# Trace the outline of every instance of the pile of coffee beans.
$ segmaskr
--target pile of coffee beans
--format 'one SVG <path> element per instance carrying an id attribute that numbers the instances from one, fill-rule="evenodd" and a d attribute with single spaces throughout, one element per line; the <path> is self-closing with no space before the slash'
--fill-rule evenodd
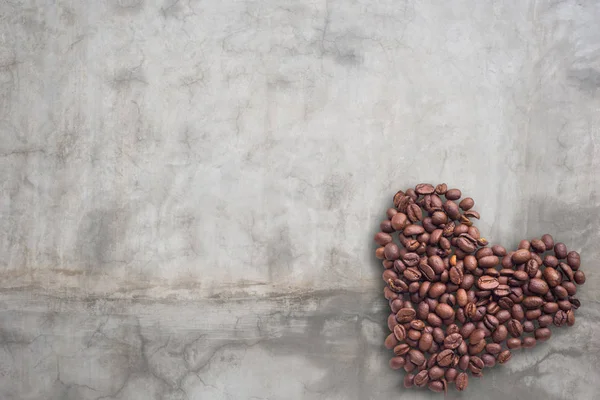
<path id="1" fill-rule="evenodd" d="M 585 282 L 585 275 L 580 269 L 580 254 L 567 250 L 565 243 L 556 243 L 550 234 L 529 240 L 522 240 L 515 251 L 508 251 L 500 245 L 491 246 L 472 222 L 481 216 L 473 210 L 474 200 L 469 197 L 462 198 L 460 189 L 448 189 L 446 185 L 419 184 L 415 188 L 397 192 L 393 199 L 394 207 L 387 210 L 387 217 L 380 225 L 381 232 L 375 234 L 376 255 L 383 263 L 384 294 L 392 311 L 387 320 L 390 333 L 384 345 L 395 353 L 389 364 L 394 369 L 405 369 L 404 387 L 426 387 L 435 392 L 447 391 L 448 384 L 453 383 L 460 392 L 468 386 L 469 374 L 481 378 L 484 368 L 508 362 L 513 352 L 521 348 L 531 348 L 551 337 L 550 326 L 572 326 L 575 321 L 574 311 L 581 305 L 576 297 L 577 287 Z"/>

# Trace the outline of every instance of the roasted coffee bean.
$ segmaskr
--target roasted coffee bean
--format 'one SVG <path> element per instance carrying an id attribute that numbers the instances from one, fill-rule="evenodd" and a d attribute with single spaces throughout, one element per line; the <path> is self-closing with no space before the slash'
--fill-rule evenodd
<path id="1" fill-rule="evenodd" d="M 574 279 L 574 273 L 572 269 L 568 264 L 562 262 L 560 263 L 559 264 L 559 268 L 569 281 L 573 281 Z"/>
<path id="2" fill-rule="evenodd" d="M 584 272 L 583 272 L 579 270 L 574 273 L 574 278 L 575 282 L 579 285 L 581 285 L 585 283 L 586 279 Z"/>
<path id="3" fill-rule="evenodd" d="M 423 301 L 418 304 L 416 312 L 416 317 L 422 320 L 426 320 L 430 310 L 428 303 Z"/>
<path id="4" fill-rule="evenodd" d="M 549 339 L 551 335 L 551 332 L 549 328 L 539 328 L 535 330 L 535 336 L 536 340 L 541 341 L 545 341 Z"/>
<path id="5" fill-rule="evenodd" d="M 403 273 L 404 278 L 409 281 L 414 282 L 415 282 L 421 279 L 422 275 L 422 274 L 417 268 L 411 267 L 412 268 L 407 268 Z"/>
<path id="6" fill-rule="evenodd" d="M 426 386 L 429 381 L 429 374 L 427 370 L 422 370 L 416 375 L 415 376 L 414 381 L 414 385 L 418 387 L 422 387 Z"/>
<path id="7" fill-rule="evenodd" d="M 457 303 L 460 307 L 464 307 L 467 304 L 468 300 L 467 293 L 465 289 L 461 288 L 460 287 L 457 291 L 456 296 Z"/>
<path id="8" fill-rule="evenodd" d="M 423 227 L 420 225 L 412 224 L 405 227 L 403 233 L 406 236 L 412 236 L 421 234 L 425 231 Z"/>
<path id="9" fill-rule="evenodd" d="M 454 311 L 452 307 L 446 304 L 442 303 L 441 303 L 436 307 L 435 311 L 438 316 L 443 319 L 447 319 L 453 317 L 454 315 Z"/>
<path id="10" fill-rule="evenodd" d="M 404 341 L 406 337 L 406 328 L 402 325 L 397 325 L 393 327 L 393 332 L 397 340 L 400 342 Z"/>
<path id="11" fill-rule="evenodd" d="M 532 259 L 528 261 L 527 262 L 525 266 L 525 270 L 530 278 L 535 278 L 539 270 L 539 263 L 536 259 Z"/>
<path id="12" fill-rule="evenodd" d="M 496 343 L 488 343 L 485 348 L 488 353 L 493 354 L 497 354 L 501 352 L 502 351 L 502 347 L 500 344 Z"/>
<path id="13" fill-rule="evenodd" d="M 414 383 L 414 379 L 415 375 L 413 374 L 407 373 L 409 374 L 405 374 L 403 382 L 405 388 L 409 388 L 413 387 Z"/>
<path id="14" fill-rule="evenodd" d="M 498 304 L 499 304 L 501 308 L 508 310 L 509 310 L 513 307 L 514 303 L 513 302 L 510 298 L 506 297 L 503 297 L 498 300 Z"/>
<path id="15" fill-rule="evenodd" d="M 421 332 L 417 330 L 411 329 L 407 332 L 407 338 L 416 342 L 417 341 L 419 340 L 421 336 Z"/>
<path id="16" fill-rule="evenodd" d="M 442 320 L 439 316 L 434 313 L 429 313 L 427 317 L 427 321 L 431 326 L 436 327 L 440 327 L 443 325 L 443 321 Z"/>
<path id="17" fill-rule="evenodd" d="M 493 291 L 494 295 L 500 298 L 507 296 L 510 294 L 510 288 L 508 285 L 504 284 L 499 284 Z"/>
<path id="18" fill-rule="evenodd" d="M 468 375 L 464 372 L 461 373 L 456 376 L 456 389 L 459 391 L 464 391 L 468 386 Z"/>
<path id="19" fill-rule="evenodd" d="M 393 357 L 389 362 L 391 369 L 396 370 L 401 369 L 406 363 L 406 361 L 404 357 Z"/>
<path id="20" fill-rule="evenodd" d="M 459 218 L 461 214 L 458 206 L 455 202 L 451 200 L 447 200 L 443 205 L 443 208 L 446 213 L 451 219 L 455 220 Z"/>
<path id="21" fill-rule="evenodd" d="M 453 362 L 454 354 L 453 350 L 449 349 L 448 349 L 441 351 L 437 356 L 437 361 L 438 365 L 442 367 L 446 367 L 450 365 Z"/>
<path id="22" fill-rule="evenodd" d="M 542 310 L 538 308 L 539 309 L 530 310 L 526 311 L 525 315 L 526 319 L 531 321 L 535 320 L 541 316 L 542 314 Z"/>
<path id="23" fill-rule="evenodd" d="M 478 287 L 482 290 L 492 290 L 498 287 L 499 283 L 497 278 L 491 276 L 487 276 L 485 275 L 481 277 L 480 277 L 477 282 Z"/>
<path id="24" fill-rule="evenodd" d="M 409 345 L 405 343 L 401 343 L 394 347 L 393 351 L 396 356 L 401 356 L 407 354 L 410 349 L 411 349 Z"/>
<path id="25" fill-rule="evenodd" d="M 481 372 L 485 365 L 483 361 L 480 357 L 476 356 L 471 356 L 469 362 L 469 369 L 473 372 Z"/>
<path id="26" fill-rule="evenodd" d="M 580 255 L 576 251 L 572 251 L 567 254 L 567 262 L 570 267 L 574 270 L 578 270 L 580 266 Z"/>
<path id="27" fill-rule="evenodd" d="M 512 350 L 521 348 L 522 342 L 520 338 L 511 338 L 507 340 L 507 347 Z"/>
<path id="28" fill-rule="evenodd" d="M 496 343 L 500 343 L 504 341 L 507 337 L 508 333 L 508 331 L 505 325 L 499 325 L 496 329 L 492 334 L 492 340 Z"/>
<path id="29" fill-rule="evenodd" d="M 524 239 L 519 242 L 518 249 L 524 249 L 529 250 L 530 248 L 530 242 L 528 240 Z"/>
<path id="30" fill-rule="evenodd" d="M 573 282 L 567 281 L 563 282 L 562 282 L 561 286 L 563 286 L 567 292 L 569 296 L 572 296 L 576 294 L 577 293 L 577 289 L 576 285 Z"/>
<path id="31" fill-rule="evenodd" d="M 448 349 L 455 349 L 462 343 L 463 339 L 460 333 L 453 333 L 449 335 L 444 339 L 444 347 Z"/>
<path id="32" fill-rule="evenodd" d="M 401 323 L 404 323 L 412 321 L 416 316 L 416 312 L 414 309 L 410 308 L 401 308 L 396 315 L 397 321 Z"/>
<path id="33" fill-rule="evenodd" d="M 522 335 L 523 331 L 523 327 L 520 321 L 516 319 L 511 319 L 507 324 L 507 329 L 511 336 L 515 337 L 519 337 Z"/>
<path id="34" fill-rule="evenodd" d="M 440 256 L 435 255 L 428 258 L 427 262 L 430 267 L 434 270 L 436 274 L 441 274 L 445 269 L 445 267 L 444 262 Z"/>
<path id="35" fill-rule="evenodd" d="M 447 191 L 447 185 L 444 183 L 440 184 L 438 184 L 435 188 L 435 193 L 439 195 L 444 195 Z"/>
<path id="36" fill-rule="evenodd" d="M 550 326 L 553 322 L 553 317 L 552 315 L 544 314 L 545 315 L 541 315 L 538 319 L 538 325 L 541 327 L 546 327 Z"/>
<path id="37" fill-rule="evenodd" d="M 385 347 L 388 349 L 393 349 L 397 344 L 398 346 L 398 341 L 395 336 L 393 332 L 386 337 L 386 338 L 384 342 Z"/>
<path id="38" fill-rule="evenodd" d="M 537 342 L 535 338 L 533 337 L 531 337 L 527 336 L 529 337 L 524 337 L 522 340 L 522 347 L 525 348 L 533 348 L 536 344 Z"/>
<path id="39" fill-rule="evenodd" d="M 546 246 L 544 242 L 542 240 L 538 239 L 535 239 L 531 240 L 531 246 L 535 252 L 542 253 L 546 251 Z"/>
<path id="40" fill-rule="evenodd" d="M 567 320 L 567 325 L 569 326 L 573 326 L 575 322 L 575 316 L 573 310 L 569 310 L 566 312 Z"/>
<path id="41" fill-rule="evenodd" d="M 381 246 L 385 246 L 386 244 L 394 242 L 393 241 L 393 239 L 391 235 L 387 233 L 383 232 L 380 232 L 375 235 L 375 242 Z"/>
<path id="42" fill-rule="evenodd" d="M 498 327 L 499 323 L 498 319 L 493 315 L 489 314 L 488 314 L 484 317 L 483 321 L 486 327 L 492 332 Z"/>
<path id="43" fill-rule="evenodd" d="M 545 295 L 549 290 L 549 288 L 548 283 L 544 280 L 542 279 L 534 278 L 529 281 L 529 283 L 528 288 L 530 292 L 541 295 Z"/>
<path id="44" fill-rule="evenodd" d="M 471 253 L 475 251 L 476 249 L 476 244 L 468 240 L 467 238 L 463 237 L 459 237 L 457 240 L 457 246 L 466 253 Z"/>
<path id="45" fill-rule="evenodd" d="M 391 218 L 391 224 L 394 230 L 402 232 L 404 229 L 409 223 L 410 222 L 406 214 L 400 212 L 396 214 Z"/>
<path id="46" fill-rule="evenodd" d="M 472 198 L 468 197 L 467 197 L 460 201 L 459 206 L 463 211 L 467 211 L 471 209 L 474 205 L 474 201 Z"/>
<path id="47" fill-rule="evenodd" d="M 390 220 L 385 220 L 380 223 L 380 229 L 382 232 L 389 233 L 393 233 L 395 230 L 392 225 Z"/>
<path id="48" fill-rule="evenodd" d="M 527 281 L 529 278 L 529 276 L 526 271 L 520 270 L 513 272 L 513 278 L 518 280 L 521 281 Z"/>
<path id="49" fill-rule="evenodd" d="M 512 355 L 513 354 L 509 351 L 511 350 L 504 350 L 498 355 L 497 360 L 499 364 L 503 364 L 509 361 Z"/>
<path id="50" fill-rule="evenodd" d="M 411 362 L 416 365 L 419 366 L 425 363 L 426 359 L 422 352 L 416 349 L 412 349 L 408 352 L 408 356 Z"/>
<path id="51" fill-rule="evenodd" d="M 430 380 L 435 380 L 439 379 L 444 376 L 445 372 L 446 371 L 438 366 L 432 366 L 429 370 L 429 376 Z"/>
<path id="52" fill-rule="evenodd" d="M 562 280 L 562 278 L 559 272 L 555 269 L 551 267 L 546 267 L 543 272 L 543 276 L 549 287 L 553 288 L 560 284 Z"/>
<path id="53" fill-rule="evenodd" d="M 530 296 L 523 299 L 523 306 L 528 309 L 533 309 L 538 308 L 542 306 L 544 302 L 542 298 L 537 296 Z"/>
<path id="54" fill-rule="evenodd" d="M 504 309 L 500 309 L 495 315 L 498 320 L 500 324 L 502 324 L 506 322 L 512 318 L 510 311 Z"/>
<path id="55" fill-rule="evenodd" d="M 443 381 L 438 380 L 436 381 L 431 381 L 428 383 L 428 387 L 431 391 L 436 392 L 442 392 L 445 390 L 445 386 Z"/>
<path id="56" fill-rule="evenodd" d="M 485 256 L 478 259 L 478 263 L 480 267 L 485 268 L 489 268 L 494 267 L 499 264 L 499 260 L 497 256 L 493 255 L 488 255 L 490 256 Z"/>
<path id="57" fill-rule="evenodd" d="M 521 264 L 525 263 L 531 259 L 531 254 L 529 250 L 527 249 L 520 249 L 515 252 L 512 256 L 511 261 L 515 264 Z"/>
<path id="58" fill-rule="evenodd" d="M 423 352 L 426 352 L 430 350 L 433 343 L 433 338 L 432 334 L 428 333 L 423 333 L 420 338 L 419 341 L 418 345 L 419 349 Z"/>
<path id="59" fill-rule="evenodd" d="M 527 320 L 525 321 L 524 321 L 522 325 L 523 327 L 523 331 L 527 333 L 530 333 L 534 331 L 535 330 L 535 326 L 532 321 Z"/>
<path id="60" fill-rule="evenodd" d="M 443 293 L 445 293 L 447 288 L 445 284 L 440 282 L 436 282 L 431 285 L 431 286 L 428 293 L 428 296 L 432 298 L 436 298 L 440 297 Z"/>
<path id="61" fill-rule="evenodd" d="M 475 345 L 473 344 L 477 344 L 482 341 L 485 337 L 485 333 L 486 332 L 481 329 L 475 329 L 469 336 L 469 343 Z"/>
<path id="62" fill-rule="evenodd" d="M 426 263 L 422 262 L 423 263 L 419 263 L 418 268 L 421 272 L 422 273 L 422 277 L 429 280 L 430 281 L 434 280 L 436 275 L 435 271 Z"/>
<path id="63" fill-rule="evenodd" d="M 567 256 L 567 248 L 565 244 L 560 242 L 554 245 L 554 250 L 555 256 L 559 259 L 565 259 Z"/>
<path id="64" fill-rule="evenodd" d="M 449 272 L 450 281 L 456 285 L 460 285 L 461 284 L 463 279 L 463 275 L 464 275 L 462 271 L 456 267 L 452 267 Z"/>
<path id="65" fill-rule="evenodd" d="M 487 353 L 484 354 L 480 356 L 482 357 L 479 357 L 483 360 L 485 367 L 493 367 L 496 363 L 496 359 L 494 355 Z"/>
<path id="66" fill-rule="evenodd" d="M 552 290 L 557 299 L 564 300 L 568 298 L 568 291 L 562 286 L 561 285 L 554 287 Z"/>
<path id="67" fill-rule="evenodd" d="M 435 189 L 433 185 L 426 183 L 422 183 L 417 185 L 414 189 L 417 194 L 421 195 L 425 195 L 434 193 Z"/>

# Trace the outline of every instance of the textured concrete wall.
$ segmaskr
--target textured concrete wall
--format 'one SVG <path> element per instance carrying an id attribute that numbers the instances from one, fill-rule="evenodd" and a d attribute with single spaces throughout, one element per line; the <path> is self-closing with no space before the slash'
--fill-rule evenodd
<path id="1" fill-rule="evenodd" d="M 515 356 L 509 365 L 489 371 L 483 380 L 473 381 L 462 398 L 479 398 L 487 389 L 491 399 L 593 399 L 600 388 L 600 338 L 592 333 L 600 327 L 597 262 L 600 238 L 600 3 L 596 1 L 386 1 L 42 0 L 0 1 L 0 399 L 334 399 L 429 398 L 429 393 L 401 390 L 401 374 L 389 371 L 383 345 L 386 315 L 379 264 L 373 257 L 372 237 L 396 190 L 423 181 L 446 182 L 475 198 L 483 235 L 510 248 L 520 239 L 548 232 L 582 254 L 588 282 L 579 295 L 583 304 L 575 328 L 556 330 L 551 342 Z"/>

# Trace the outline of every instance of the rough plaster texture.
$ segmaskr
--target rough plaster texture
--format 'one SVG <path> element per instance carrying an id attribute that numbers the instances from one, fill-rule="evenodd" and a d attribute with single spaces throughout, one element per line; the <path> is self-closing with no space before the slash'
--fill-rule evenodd
<path id="1" fill-rule="evenodd" d="M 514 247 L 519 239 L 549 233 L 581 253 L 589 280 L 579 294 L 582 304 L 575 328 L 556 330 L 552 341 L 516 355 L 508 365 L 488 371 L 483 380 L 472 379 L 468 392 L 447 398 L 534 399 L 596 399 L 600 390 L 600 272 L 600 193 L 600 1 L 406 1 L 262 0 L 258 1 L 172 0 L 4 0 L 0 10 L 0 399 L 112 400 L 117 399 L 409 399 L 441 398 L 428 393 L 401 389 L 401 373 L 389 372 L 384 348 L 386 305 L 381 295 L 380 265 L 373 257 L 372 236 L 396 189 L 423 181 L 446 182 L 474 198 L 483 217 L 478 227 L 492 242 Z"/>

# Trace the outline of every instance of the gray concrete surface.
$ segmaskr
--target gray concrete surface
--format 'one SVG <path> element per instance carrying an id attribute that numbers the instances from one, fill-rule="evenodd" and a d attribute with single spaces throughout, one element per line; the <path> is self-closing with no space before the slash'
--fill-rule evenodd
<path id="1" fill-rule="evenodd" d="M 517 354 L 507 366 L 494 368 L 462 394 L 450 393 L 448 399 L 594 399 L 600 397 L 600 305 L 598 264 L 600 235 L 600 1 L 342 1 L 270 0 L 261 1 L 167 0 L 7 0 L 0 5 L 0 399 L 85 399 L 421 399 L 441 396 L 401 388 L 402 374 L 387 370 L 388 353 L 383 347 L 386 315 L 379 264 L 373 257 L 372 237 L 395 191 L 421 181 L 446 182 L 474 198 L 483 217 L 478 227 L 490 241 L 514 247 L 519 239 L 549 233 L 581 253 L 588 281 L 579 294 L 582 304 L 574 328 L 557 330 L 550 342 Z"/>

